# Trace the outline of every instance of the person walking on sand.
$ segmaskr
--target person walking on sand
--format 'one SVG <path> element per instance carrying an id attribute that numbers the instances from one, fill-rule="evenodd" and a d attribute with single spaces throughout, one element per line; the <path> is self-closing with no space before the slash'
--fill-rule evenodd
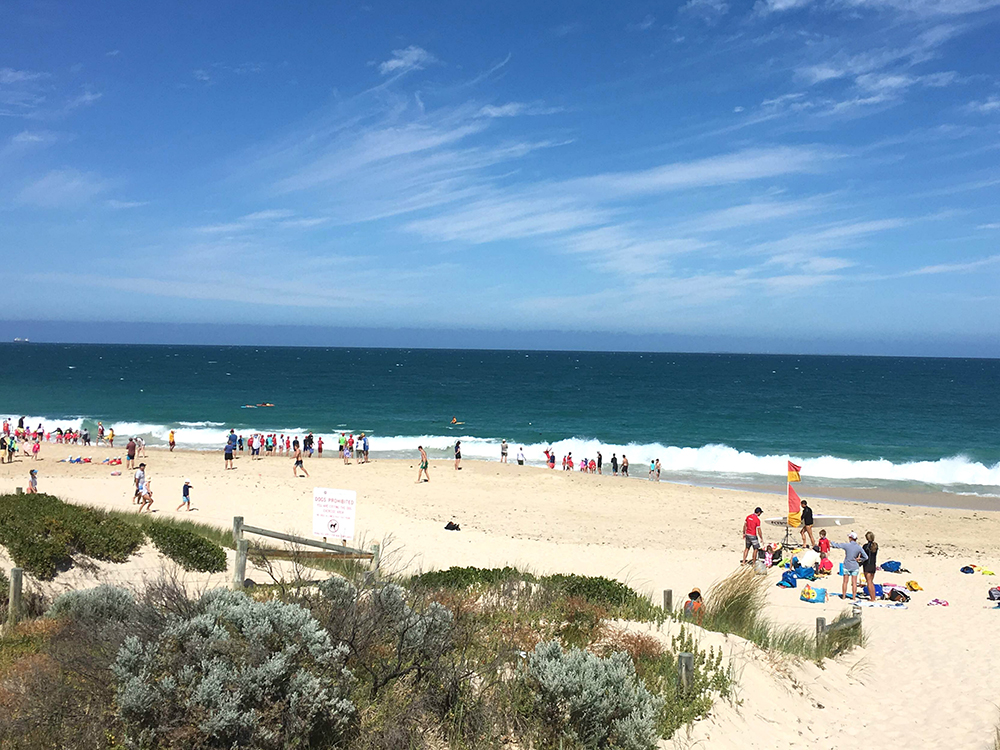
<path id="1" fill-rule="evenodd" d="M 175 511 L 179 511 L 186 506 L 187 511 L 190 512 L 191 508 L 190 502 L 191 498 L 190 492 L 193 485 L 191 483 L 189 479 L 185 479 L 182 491 L 182 502 Z"/>
<path id="2" fill-rule="evenodd" d="M 848 535 L 848 542 L 844 543 L 834 542 L 830 546 L 844 550 L 845 558 L 842 568 L 842 598 L 847 599 L 848 578 L 851 582 L 852 592 L 852 598 L 857 600 L 857 580 L 859 569 L 859 564 L 867 561 L 868 555 L 857 542 L 857 534 L 851 530 Z M 872 594 L 873 589 L 869 589 Z"/>
<path id="3" fill-rule="evenodd" d="M 803 546 L 806 546 L 806 537 L 808 533 L 810 548 L 816 546 L 812 530 L 814 522 L 813 510 L 808 505 L 807 501 L 803 499 L 801 502 L 802 511 L 800 532 Z"/>
<path id="4" fill-rule="evenodd" d="M 145 481 L 143 492 L 140 498 L 138 513 L 142 512 L 144 508 L 149 512 L 152 513 L 153 495 L 151 485 L 151 479 Z"/>
<path id="5" fill-rule="evenodd" d="M 505 439 L 502 439 L 501 446 L 501 454 L 500 463 L 507 463 L 508 453 L 508 445 Z"/>
<path id="6" fill-rule="evenodd" d="M 421 482 L 421 476 L 425 477 L 423 481 L 429 482 L 429 472 L 428 474 L 429 462 L 426 452 L 422 445 L 417 447 L 420 454 L 420 466 L 418 472 L 417 484 Z"/>
<path id="7" fill-rule="evenodd" d="M 146 480 L 145 473 L 145 463 L 140 463 L 139 468 L 135 471 L 134 478 L 134 493 L 133 502 L 134 504 L 139 502 L 143 492 Z"/>
<path id="8" fill-rule="evenodd" d="M 234 469 L 234 462 L 233 443 L 228 441 L 224 447 L 224 470 Z"/>
<path id="9" fill-rule="evenodd" d="M 137 449 L 135 438 L 131 437 L 130 438 L 126 446 L 126 470 L 135 470 L 136 447 Z"/>
<path id="10" fill-rule="evenodd" d="M 761 507 L 756 507 L 753 513 L 747 516 L 745 520 L 742 533 L 744 537 L 745 547 L 741 564 L 747 564 L 747 556 L 750 550 L 753 549 L 751 563 L 756 561 L 763 542 L 762 537 L 762 531 L 760 517 L 763 511 Z"/>
<path id="11" fill-rule="evenodd" d="M 460 462 L 461 462 L 461 441 L 456 441 L 454 449 L 455 461 L 455 470 L 461 470 Z"/>
<path id="12" fill-rule="evenodd" d="M 877 556 L 879 546 L 875 540 L 874 532 L 868 531 L 865 536 L 866 542 L 862 547 L 863 552 L 868 556 L 864 562 L 863 569 L 870 601 L 875 601 L 875 587 L 874 578 L 877 567 Z"/>
<path id="13" fill-rule="evenodd" d="M 653 478 L 655 470 L 655 461 L 651 460 L 648 475 L 648 480 L 653 482 Z"/>
<path id="14" fill-rule="evenodd" d="M 173 452 L 176 444 L 175 439 L 175 432 L 172 428 L 169 433 L 168 440 L 169 451 Z"/>
<path id="15" fill-rule="evenodd" d="M 660 481 L 661 469 L 661 464 L 659 459 L 656 459 L 655 464 L 655 481 L 658 482 Z"/>
<path id="16" fill-rule="evenodd" d="M 298 470 L 302 469 L 305 478 L 309 476 L 308 472 L 304 467 L 301 449 L 296 447 L 294 455 L 293 475 L 298 477 Z"/>
<path id="17" fill-rule="evenodd" d="M 36 469 L 31 469 L 29 472 L 29 479 L 28 486 L 26 490 L 27 494 L 38 494 L 37 475 L 38 473 Z"/>

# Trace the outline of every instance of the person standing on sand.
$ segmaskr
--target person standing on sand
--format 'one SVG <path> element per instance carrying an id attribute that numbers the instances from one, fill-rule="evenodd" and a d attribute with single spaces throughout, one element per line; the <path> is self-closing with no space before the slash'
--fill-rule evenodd
<path id="1" fill-rule="evenodd" d="M 655 481 L 658 482 L 660 481 L 661 467 L 660 459 L 656 459 L 655 464 Z"/>
<path id="2" fill-rule="evenodd" d="M 169 451 L 173 452 L 176 444 L 175 439 L 175 432 L 172 428 L 169 433 L 168 440 Z"/>
<path id="3" fill-rule="evenodd" d="M 523 445 L 519 450 L 516 457 L 517 463 L 519 466 L 523 466 L 525 462 L 525 457 L 523 451 Z"/>
<path id="4" fill-rule="evenodd" d="M 756 507 L 753 513 L 747 516 L 745 520 L 742 532 L 745 543 L 745 547 L 741 564 L 747 564 L 747 556 L 749 551 L 753 548 L 753 553 L 751 563 L 756 562 L 758 555 L 763 543 L 762 536 L 762 530 L 760 518 L 763 512 L 761 507 Z"/>
<path id="5" fill-rule="evenodd" d="M 361 439 L 361 448 L 363 455 L 363 462 L 367 464 L 369 461 L 369 440 L 366 434 L 362 432 Z"/>
<path id="6" fill-rule="evenodd" d="M 461 462 L 461 441 L 456 441 L 454 449 L 455 461 L 455 470 L 461 470 L 460 462 Z"/>
<path id="7" fill-rule="evenodd" d="M 652 482 L 655 469 L 655 461 L 651 460 L 648 475 L 648 480 Z"/>
<path id="8" fill-rule="evenodd" d="M 135 439 L 130 437 L 129 441 L 126 446 L 126 470 L 134 470 L 135 468 L 136 447 Z"/>
<path id="9" fill-rule="evenodd" d="M 629 463 L 627 457 L 623 454 L 621 462 L 621 466 L 620 471 L 622 477 L 628 477 L 629 475 L 628 471 L 629 467 Z"/>
<path id="10" fill-rule="evenodd" d="M 294 454 L 295 461 L 293 467 L 293 475 L 298 477 L 298 471 L 300 468 L 303 472 L 305 477 L 309 477 L 308 471 L 304 467 L 301 449 L 296 447 Z"/>
<path id="11" fill-rule="evenodd" d="M 114 443 L 115 433 L 113 428 L 110 428 L 107 434 L 106 441 L 110 447 L 114 448 Z"/>
<path id="12" fill-rule="evenodd" d="M 317 452 L 320 457 L 322 457 L 324 441 L 323 443 L 323 437 L 319 436 L 317 440 Z"/>
<path id="13" fill-rule="evenodd" d="M 597 474 L 602 475 L 602 454 L 598 450 L 596 460 L 596 466 Z"/>
<path id="14" fill-rule="evenodd" d="M 802 512 L 800 532 L 803 546 L 806 546 L 806 535 L 808 534 L 810 547 L 816 547 L 812 529 L 814 522 L 813 510 L 808 505 L 807 501 L 803 499 L 801 503 Z"/>
<path id="15" fill-rule="evenodd" d="M 877 556 L 879 546 L 875 540 L 874 532 L 868 531 L 865 536 L 866 542 L 862 548 L 867 557 L 863 566 L 863 571 L 866 581 L 870 600 L 875 602 L 875 587 L 874 578 L 877 567 Z"/>
<path id="16" fill-rule="evenodd" d="M 190 502 L 191 498 L 190 493 L 192 486 L 190 480 L 186 478 L 182 490 L 182 502 L 175 511 L 179 511 L 186 506 L 189 513 L 191 510 Z"/>
<path id="17" fill-rule="evenodd" d="M 857 580 L 859 569 L 859 564 L 867 561 L 868 555 L 857 542 L 857 534 L 851 530 L 848 535 L 848 542 L 844 543 L 835 542 L 831 543 L 831 547 L 842 549 L 845 553 L 845 558 L 842 568 L 842 598 L 847 599 L 848 578 L 852 586 L 852 598 L 857 600 Z M 872 588 L 869 593 L 874 593 Z"/>
<path id="18" fill-rule="evenodd" d="M 501 454 L 500 463 L 507 463 L 508 453 L 508 444 L 504 438 L 501 443 Z"/>
<path id="19" fill-rule="evenodd" d="M 99 421 L 97 431 L 97 444 L 100 445 L 104 440 L 105 434 L 105 430 L 102 422 Z"/>
<path id="20" fill-rule="evenodd" d="M 341 432 L 339 439 L 339 452 L 343 458 L 344 448 L 345 450 L 346 440 L 345 433 Z"/>
<path id="21" fill-rule="evenodd" d="M 429 472 L 428 474 L 429 464 L 427 454 L 422 446 L 418 446 L 418 450 L 420 454 L 420 466 L 418 472 L 417 484 L 421 482 L 421 474 L 425 477 L 424 481 L 429 482 Z"/>
<path id="22" fill-rule="evenodd" d="M 613 474 L 613 476 L 617 476 L 619 472 L 618 461 L 616 454 L 617 453 L 613 453 L 611 461 L 611 465 Z"/>
<path id="23" fill-rule="evenodd" d="M 233 454 L 234 444 L 232 441 L 227 440 L 227 442 L 224 448 L 224 459 L 225 463 L 224 470 L 234 469 L 235 468 L 233 464 L 234 460 L 234 452 Z"/>

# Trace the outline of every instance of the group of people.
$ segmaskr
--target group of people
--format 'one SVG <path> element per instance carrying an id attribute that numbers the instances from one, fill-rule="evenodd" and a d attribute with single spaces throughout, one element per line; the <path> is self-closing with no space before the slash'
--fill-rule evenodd
<path id="1" fill-rule="evenodd" d="M 859 572 L 864 574 L 869 599 L 875 602 L 876 594 L 874 579 L 877 570 L 879 546 L 872 531 L 865 532 L 865 544 L 859 544 L 858 536 L 853 530 L 848 533 L 846 542 L 833 542 L 829 540 L 825 529 L 820 530 L 818 544 L 813 536 L 814 514 L 807 501 L 802 500 L 802 522 L 800 529 L 803 546 L 820 556 L 815 564 L 818 574 L 830 574 L 833 570 L 833 563 L 828 559 L 833 548 L 844 551 L 844 560 L 840 567 L 842 582 L 842 598 L 848 598 L 848 587 L 851 587 L 851 598 L 856 600 L 858 596 L 858 582 Z M 748 564 L 748 555 L 753 552 L 749 564 L 756 563 L 764 548 L 761 518 L 763 511 L 759 505 L 744 521 L 742 532 L 744 540 L 743 564 Z M 806 545 L 807 535 L 811 544 Z"/>
<path id="2" fill-rule="evenodd" d="M 133 504 L 138 506 L 137 512 L 141 513 L 144 511 L 152 513 L 153 500 L 152 479 L 146 475 L 146 462 L 140 462 L 133 475 Z M 193 485 L 189 479 L 185 479 L 181 492 L 181 502 L 176 511 L 186 510 L 191 512 L 191 493 Z"/>
<path id="3" fill-rule="evenodd" d="M 562 458 L 562 470 L 567 471 L 577 470 L 587 473 L 603 475 L 604 466 L 602 453 L 597 450 L 595 459 L 582 458 L 577 465 L 571 451 Z M 624 452 L 619 462 L 617 454 L 613 453 L 610 461 L 611 475 L 628 477 L 630 464 L 628 459 Z M 659 481 L 660 473 L 660 463 L 658 459 L 651 463 L 649 479 Z M 556 457 L 554 450 L 550 447 L 544 451 L 546 458 L 546 462 L 550 469 L 555 469 Z"/>

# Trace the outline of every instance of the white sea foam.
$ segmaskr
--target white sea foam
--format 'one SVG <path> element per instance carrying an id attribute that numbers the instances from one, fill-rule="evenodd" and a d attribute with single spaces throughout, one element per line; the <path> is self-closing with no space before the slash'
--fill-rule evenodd
<path id="1" fill-rule="evenodd" d="M 1000 462 L 991 466 L 961 455 L 926 461 L 894 462 L 887 460 L 852 460 L 834 456 L 806 457 L 791 455 L 759 455 L 720 444 L 710 444 L 695 448 L 667 446 L 657 443 L 610 444 L 587 438 L 570 438 L 549 443 L 509 444 L 509 460 L 513 462 L 522 448 L 529 464 L 541 465 L 545 462 L 544 450 L 551 446 L 561 466 L 561 457 L 571 452 L 575 461 L 593 458 L 601 451 L 605 465 L 609 464 L 612 454 L 628 455 L 633 476 L 644 475 L 651 460 L 660 459 L 664 478 L 703 482 L 719 480 L 734 481 L 741 477 L 754 481 L 783 477 L 788 459 L 803 466 L 803 477 L 840 481 L 915 482 L 935 486 L 962 485 L 961 489 L 979 487 L 1000 487 Z M 386 458 L 415 457 L 417 445 L 423 445 L 433 459 L 451 458 L 455 440 L 461 440 L 463 458 L 499 460 L 500 439 L 465 436 L 457 432 L 447 435 L 390 436 L 369 435 L 373 456 Z M 165 445 L 173 428 L 178 446 L 199 449 L 222 449 L 229 431 L 225 424 L 217 422 L 179 422 L 169 425 L 105 421 L 105 428 L 114 428 L 117 437 L 142 436 L 150 446 Z M 96 438 L 96 420 L 74 416 L 62 418 L 27 417 L 25 423 L 33 427 L 41 423 L 48 431 L 57 427 L 77 429 L 85 423 Z M 247 436 L 255 432 L 303 437 L 308 431 L 300 427 L 237 427 L 237 433 Z M 326 451 L 335 451 L 340 431 L 358 436 L 361 428 L 346 425 L 338 430 L 323 434 Z"/>

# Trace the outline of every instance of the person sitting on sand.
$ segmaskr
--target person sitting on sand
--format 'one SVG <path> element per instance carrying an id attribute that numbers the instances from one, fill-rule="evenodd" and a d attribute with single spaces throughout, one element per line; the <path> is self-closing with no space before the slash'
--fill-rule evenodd
<path id="1" fill-rule="evenodd" d="M 685 603 L 683 608 L 684 614 L 687 618 L 692 619 L 699 625 L 701 625 L 703 616 L 703 602 L 701 592 L 699 588 L 694 588 L 689 594 L 688 600 Z"/>
<path id="2" fill-rule="evenodd" d="M 842 598 L 847 599 L 848 578 L 850 579 L 852 588 L 852 598 L 857 600 L 857 581 L 860 564 L 868 560 L 868 555 L 857 542 L 857 534 L 851 530 L 848 535 L 848 543 L 831 543 L 832 547 L 844 550 L 845 558 L 842 568 Z M 871 592 L 875 592 L 872 587 Z"/>
<path id="3" fill-rule="evenodd" d="M 822 575 L 828 575 L 832 573 L 833 565 L 826 552 L 820 552 L 820 562 L 819 562 L 817 574 Z"/>
<path id="4" fill-rule="evenodd" d="M 29 471 L 29 481 L 28 486 L 26 492 L 28 494 L 38 494 L 37 479 L 37 472 L 36 468 Z"/>

